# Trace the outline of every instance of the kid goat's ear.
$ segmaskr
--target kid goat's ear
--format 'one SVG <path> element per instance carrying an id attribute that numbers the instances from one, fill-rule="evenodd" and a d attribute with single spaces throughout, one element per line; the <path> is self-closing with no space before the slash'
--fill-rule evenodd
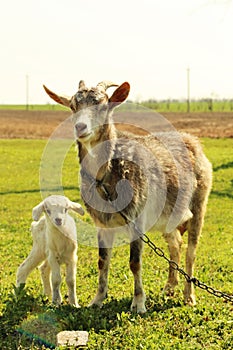
<path id="1" fill-rule="evenodd" d="M 62 96 L 58 95 L 50 90 L 44 85 L 43 86 L 47 94 L 56 102 L 67 107 L 70 107 L 71 98 L 64 96 Z"/>
<path id="2" fill-rule="evenodd" d="M 42 201 L 42 202 L 33 208 L 32 213 L 32 217 L 34 221 L 38 221 L 44 210 L 44 201 Z"/>
<path id="3" fill-rule="evenodd" d="M 128 82 L 125 82 L 117 88 L 109 99 L 109 101 L 110 107 L 114 108 L 116 106 L 120 104 L 125 101 L 128 96 L 130 90 L 130 86 Z"/>
<path id="4" fill-rule="evenodd" d="M 69 200 L 69 209 L 70 209 L 80 214 L 80 215 L 84 215 L 85 212 L 81 205 L 79 203 L 73 202 Z"/>

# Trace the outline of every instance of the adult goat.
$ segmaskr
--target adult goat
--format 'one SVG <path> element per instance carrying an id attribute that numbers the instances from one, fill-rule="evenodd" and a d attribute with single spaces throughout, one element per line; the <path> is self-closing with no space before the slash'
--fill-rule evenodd
<path id="1" fill-rule="evenodd" d="M 152 228 L 161 231 L 168 244 L 170 259 L 179 264 L 182 238 L 183 233 L 188 229 L 188 245 L 186 255 L 186 272 L 192 277 L 197 244 L 203 224 L 207 201 L 211 186 L 212 174 L 211 165 L 205 156 L 197 139 L 189 134 L 175 132 L 163 132 L 151 135 L 141 136 L 119 131 L 115 126 L 112 120 L 113 109 L 127 99 L 130 87 L 127 82 L 117 87 L 110 98 L 106 93 L 107 88 L 117 85 L 107 81 L 103 81 L 93 88 L 87 88 L 84 82 L 80 80 L 78 92 L 70 98 L 58 95 L 44 86 L 49 96 L 57 102 L 68 107 L 72 110 L 78 147 L 82 182 L 81 189 L 84 202 L 98 229 L 99 259 L 99 283 L 97 293 L 91 303 L 101 306 L 107 292 L 108 275 L 110 258 L 114 237 L 114 232 L 123 227 L 127 230 L 130 236 L 130 267 L 134 277 L 134 296 L 130 310 L 145 313 L 145 294 L 143 288 L 141 271 L 142 263 L 141 256 L 143 243 L 139 236 L 139 232 L 145 232 Z M 173 294 L 174 288 L 178 282 L 177 272 L 170 265 L 168 280 L 165 286 L 165 291 L 169 294 Z M 194 286 L 187 281 L 184 290 L 185 303 L 191 305 L 195 304 Z"/>

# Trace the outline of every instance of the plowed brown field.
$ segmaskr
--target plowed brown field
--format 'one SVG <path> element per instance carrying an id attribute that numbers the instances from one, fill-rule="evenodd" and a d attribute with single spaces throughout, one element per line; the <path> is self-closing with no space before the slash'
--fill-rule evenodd
<path id="1" fill-rule="evenodd" d="M 176 130 L 188 132 L 200 137 L 212 137 L 216 138 L 223 137 L 233 137 L 233 113 L 223 113 L 219 112 L 205 113 L 163 113 L 165 122 L 164 126 L 159 127 L 161 120 L 160 118 L 156 118 L 156 114 L 152 112 L 141 115 L 140 112 L 118 112 L 116 111 L 114 120 L 119 123 L 118 128 L 122 129 L 126 129 L 140 133 L 145 133 L 133 125 L 141 125 L 141 127 L 152 132 L 155 131 L 166 129 L 169 124 L 165 121 L 168 120 Z M 38 111 L 0 110 L 0 138 L 48 138 L 60 123 L 67 119 L 71 114 L 65 111 Z M 131 125 L 121 124 L 121 123 L 127 123 Z"/>

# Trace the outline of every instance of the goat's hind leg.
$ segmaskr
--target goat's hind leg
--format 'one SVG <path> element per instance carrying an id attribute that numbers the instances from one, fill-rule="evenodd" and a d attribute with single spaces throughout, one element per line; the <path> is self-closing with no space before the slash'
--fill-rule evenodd
<path id="1" fill-rule="evenodd" d="M 206 180 L 202 184 L 198 189 L 193 197 L 192 201 L 193 205 L 192 209 L 193 217 L 189 220 L 188 225 L 188 246 L 186 254 L 186 271 L 189 276 L 193 278 L 194 270 L 194 264 L 196 255 L 196 251 L 199 239 L 202 229 L 204 222 L 204 217 L 205 215 L 207 202 L 211 186 L 211 171 L 206 165 L 206 174 L 202 177 Z M 184 302 L 193 307 L 196 303 L 195 293 L 193 283 L 187 282 L 186 281 L 184 291 Z"/>
<path id="2" fill-rule="evenodd" d="M 193 209 L 193 218 L 189 221 L 188 226 L 188 245 L 186 253 L 186 271 L 188 275 L 192 278 L 194 274 L 194 265 L 196 256 L 196 252 L 199 239 L 203 225 L 207 198 L 198 207 Z M 185 304 L 192 306 L 196 305 L 196 301 L 194 287 L 193 283 L 185 282 L 184 295 L 184 300 Z"/>
<path id="3" fill-rule="evenodd" d="M 164 237 L 168 245 L 168 247 L 170 255 L 170 260 L 174 261 L 175 263 L 179 265 L 180 261 L 180 256 L 182 241 L 181 235 L 178 229 L 176 229 L 176 230 L 170 233 L 168 233 L 164 234 Z M 173 268 L 172 264 L 170 264 L 169 267 L 169 273 L 167 282 L 164 288 L 164 291 L 167 295 L 172 296 L 174 295 L 174 290 L 178 283 L 178 271 Z"/>
<path id="4" fill-rule="evenodd" d="M 191 229 L 191 228 L 194 225 L 190 224 L 189 232 L 188 233 L 188 246 L 186 254 L 186 270 L 187 274 L 191 277 L 193 277 L 194 269 L 194 264 L 196 255 L 196 251 L 198 242 L 198 236 L 195 228 Z M 192 306 L 196 305 L 196 301 L 194 288 L 193 283 L 185 281 L 184 296 L 184 300 L 185 304 Z"/>
<path id="5" fill-rule="evenodd" d="M 33 247 L 29 255 L 19 267 L 17 271 L 16 278 L 16 286 L 18 287 L 21 285 L 26 283 L 26 280 L 29 274 L 45 259 L 45 255 L 39 250 L 37 246 L 33 246 Z"/>

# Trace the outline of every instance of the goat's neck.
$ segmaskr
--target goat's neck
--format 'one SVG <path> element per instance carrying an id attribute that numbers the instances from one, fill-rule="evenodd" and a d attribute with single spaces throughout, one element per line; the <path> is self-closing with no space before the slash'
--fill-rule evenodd
<path id="1" fill-rule="evenodd" d="M 114 124 L 110 122 L 105 124 L 100 127 L 96 134 L 96 138 L 91 142 L 87 145 L 78 142 L 79 154 L 79 159 L 82 170 L 83 170 L 89 174 L 94 178 L 98 180 L 101 180 L 110 168 L 111 164 L 111 160 L 114 154 L 115 149 L 116 135 L 116 130 Z"/>

